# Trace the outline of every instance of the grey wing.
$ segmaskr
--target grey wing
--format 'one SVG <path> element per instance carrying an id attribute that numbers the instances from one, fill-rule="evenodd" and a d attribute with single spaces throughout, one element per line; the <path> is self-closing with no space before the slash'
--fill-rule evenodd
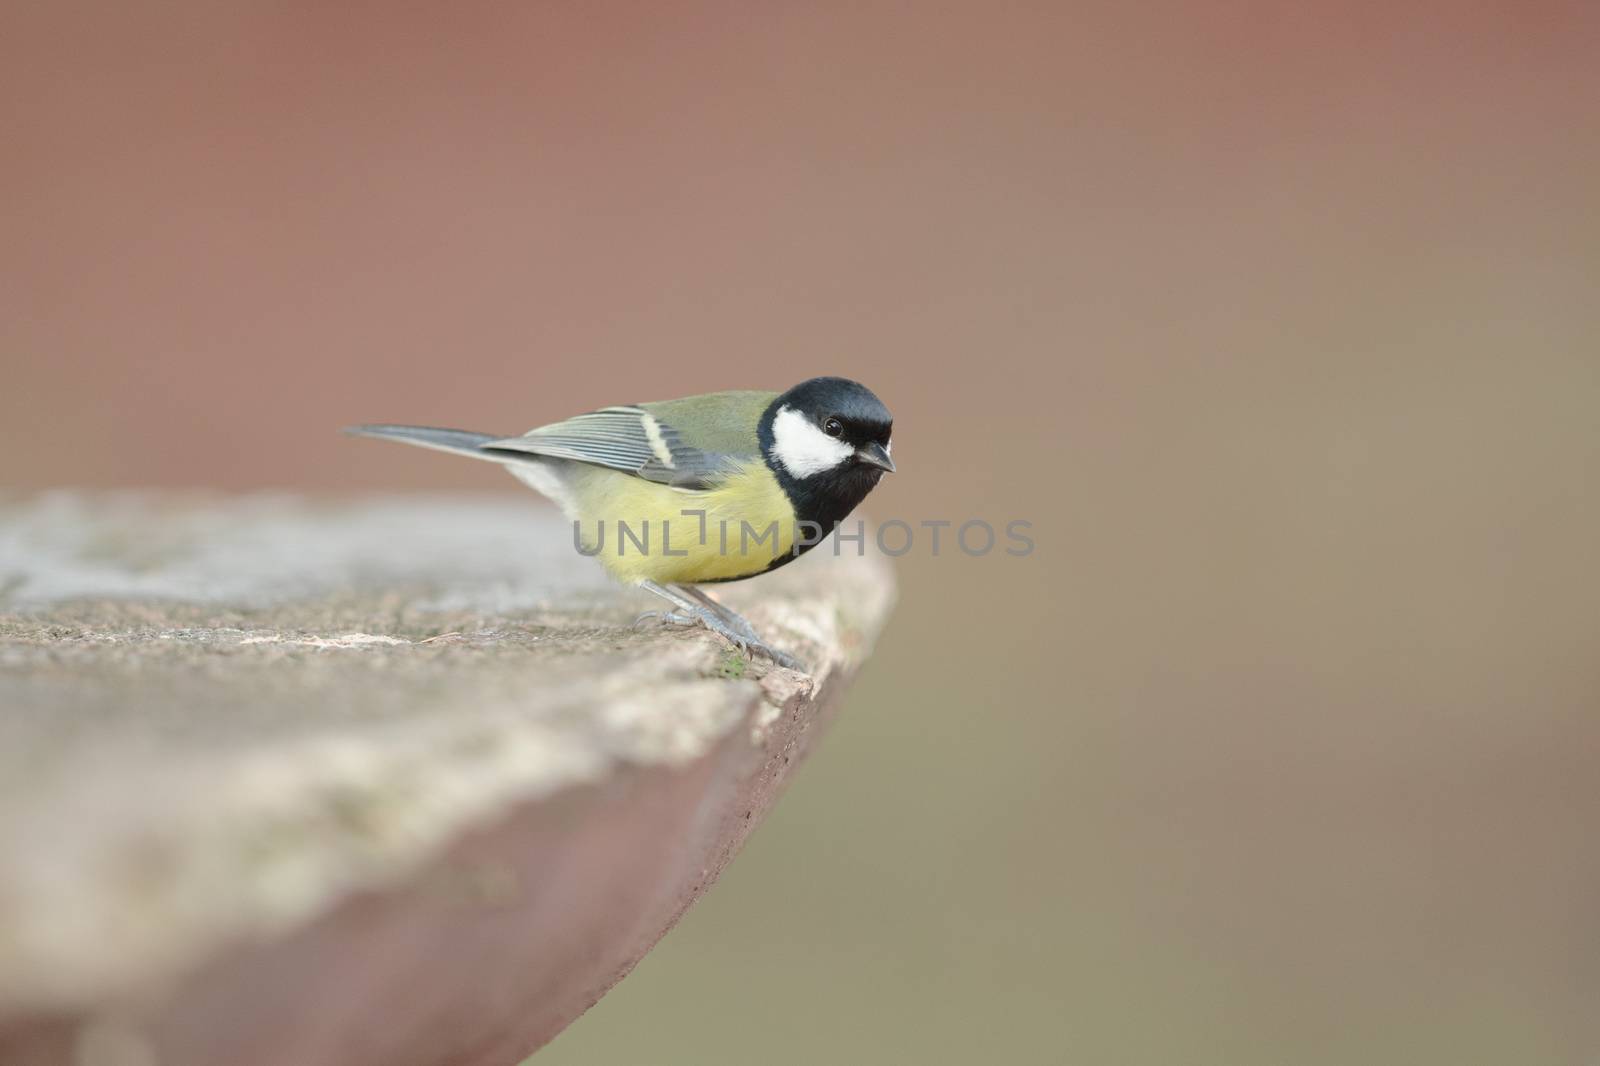
<path id="1" fill-rule="evenodd" d="M 716 483 L 734 463 L 731 457 L 718 453 L 709 453 L 685 444 L 677 431 L 642 408 L 631 406 L 608 407 L 530 431 L 522 436 L 495 440 L 483 445 L 485 450 L 540 455 L 599 465 L 678 488 L 705 489 Z"/>

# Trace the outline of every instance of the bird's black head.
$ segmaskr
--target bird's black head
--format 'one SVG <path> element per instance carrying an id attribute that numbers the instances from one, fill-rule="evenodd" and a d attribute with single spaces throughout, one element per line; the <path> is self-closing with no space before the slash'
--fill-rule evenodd
<path id="1" fill-rule="evenodd" d="M 821 376 L 804 382 L 780 395 L 765 411 L 758 428 L 763 455 L 789 496 L 801 520 L 818 523 L 828 532 L 864 499 L 885 473 L 895 469 L 890 453 L 892 415 L 869 389 L 849 379 Z"/>

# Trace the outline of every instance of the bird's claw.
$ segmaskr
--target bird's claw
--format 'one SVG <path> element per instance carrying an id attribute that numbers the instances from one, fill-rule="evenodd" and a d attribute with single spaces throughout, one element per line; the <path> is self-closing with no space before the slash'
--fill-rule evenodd
<path id="1" fill-rule="evenodd" d="M 711 611 L 697 609 L 693 614 L 686 610 L 666 611 L 646 611 L 635 619 L 633 625 L 636 629 L 651 619 L 662 625 L 689 626 L 702 626 L 723 639 L 748 658 L 759 653 L 777 665 L 789 669 L 804 671 L 805 665 L 793 656 L 760 640 L 749 625 L 734 626 Z"/>
<path id="2" fill-rule="evenodd" d="M 660 625 L 692 626 L 700 624 L 700 620 L 681 611 L 663 611 L 652 610 L 641 613 L 634 621 L 632 627 L 637 629 L 649 620 L 653 620 Z"/>
<path id="3" fill-rule="evenodd" d="M 789 669 L 804 671 L 806 667 L 798 659 L 767 644 L 759 638 L 748 624 L 732 625 L 730 620 L 724 621 L 713 612 L 707 611 L 699 616 L 706 627 L 732 644 L 748 658 L 760 653 L 776 665 Z"/>
<path id="4" fill-rule="evenodd" d="M 778 666 L 803 672 L 807 669 L 800 660 L 763 642 L 752 626 L 739 615 L 694 590 L 687 590 L 687 597 L 701 600 L 701 605 L 695 606 L 682 594 L 675 595 L 663 589 L 653 588 L 647 583 L 646 587 L 673 603 L 677 609 L 665 611 L 647 611 L 637 617 L 634 623 L 635 629 L 647 620 L 654 619 L 660 624 L 683 626 L 702 626 L 723 639 L 748 658 L 760 653 Z"/>
<path id="5" fill-rule="evenodd" d="M 766 656 L 775 664 L 784 668 L 804 672 L 806 669 L 805 664 L 793 656 L 787 653 L 760 642 L 756 642 L 751 645 L 751 650 L 759 651 Z"/>

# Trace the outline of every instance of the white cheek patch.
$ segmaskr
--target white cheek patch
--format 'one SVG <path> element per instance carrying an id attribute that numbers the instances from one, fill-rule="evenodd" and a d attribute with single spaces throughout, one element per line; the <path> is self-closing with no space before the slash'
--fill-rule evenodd
<path id="1" fill-rule="evenodd" d="M 843 441 L 828 436 L 801 413 L 786 406 L 779 409 L 773 421 L 773 455 L 791 476 L 802 479 L 836 467 L 847 461 L 854 453 L 853 449 Z"/>

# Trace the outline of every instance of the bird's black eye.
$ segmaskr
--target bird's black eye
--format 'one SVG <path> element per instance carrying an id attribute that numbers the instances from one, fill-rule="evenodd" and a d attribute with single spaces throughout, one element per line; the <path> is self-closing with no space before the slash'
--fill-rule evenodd
<path id="1" fill-rule="evenodd" d="M 823 430 L 829 437 L 840 437 L 843 432 L 843 424 L 836 418 L 829 417 L 823 422 Z"/>

